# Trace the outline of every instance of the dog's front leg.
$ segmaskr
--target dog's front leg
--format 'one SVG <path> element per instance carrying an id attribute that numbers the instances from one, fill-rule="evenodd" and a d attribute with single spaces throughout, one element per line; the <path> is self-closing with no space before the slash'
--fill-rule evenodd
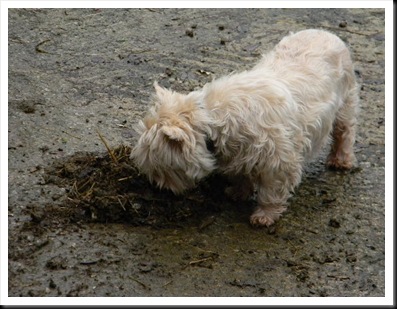
<path id="1" fill-rule="evenodd" d="M 262 226 L 269 226 L 279 219 L 281 215 L 287 208 L 287 201 L 296 185 L 300 182 L 301 176 L 301 168 L 299 164 L 294 169 L 287 171 L 287 170 L 270 173 L 264 173 L 259 177 L 258 184 L 258 190 L 257 201 L 258 205 L 254 212 L 250 218 L 251 225 Z"/>
<path id="2" fill-rule="evenodd" d="M 267 201 L 270 199 L 262 196 L 268 194 L 262 191 L 268 191 L 264 188 L 258 188 L 258 205 L 253 214 L 251 215 L 250 220 L 251 224 L 257 226 L 269 226 L 275 223 L 280 217 L 283 212 L 287 209 L 286 205 L 286 201 L 282 202 L 281 200 L 273 202 Z"/>

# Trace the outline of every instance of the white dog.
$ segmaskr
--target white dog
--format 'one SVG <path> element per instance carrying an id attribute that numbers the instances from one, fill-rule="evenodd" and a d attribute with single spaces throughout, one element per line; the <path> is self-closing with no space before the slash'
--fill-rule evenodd
<path id="1" fill-rule="evenodd" d="M 275 222 L 286 209 L 287 201 L 291 193 L 301 180 L 304 163 L 315 156 L 331 137 L 332 147 L 326 164 L 331 168 L 350 169 L 355 161 L 353 146 L 355 139 L 358 94 L 352 62 L 348 48 L 336 35 L 320 30 L 306 30 L 285 37 L 250 70 L 220 78 L 206 85 L 200 90 L 184 95 L 161 88 L 155 83 L 156 94 L 154 105 L 139 126 L 140 137 L 131 155 L 135 163 L 148 178 L 162 188 L 167 188 L 178 194 L 196 185 L 198 181 L 217 170 L 236 179 L 236 188 L 227 188 L 227 193 L 235 198 L 248 198 L 256 186 L 258 206 L 250 220 L 252 224 L 269 226 Z M 210 141 L 213 147 L 207 147 Z"/>

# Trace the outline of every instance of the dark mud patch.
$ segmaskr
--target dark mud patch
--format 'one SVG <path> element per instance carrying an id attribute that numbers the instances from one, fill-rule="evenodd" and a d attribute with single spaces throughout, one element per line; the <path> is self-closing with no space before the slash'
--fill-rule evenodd
<path id="1" fill-rule="evenodd" d="M 224 201 L 219 201 L 227 184 L 225 179 L 218 175 L 210 177 L 204 181 L 196 188 L 181 196 L 177 196 L 166 190 L 161 190 L 150 184 L 145 176 L 140 174 L 138 170 L 129 158 L 131 150 L 129 146 L 120 146 L 107 153 L 78 153 L 68 158 L 54 162 L 50 167 L 46 169 L 45 180 L 46 184 L 54 184 L 65 189 L 66 194 L 59 206 L 50 205 L 40 210 L 30 209 L 29 212 L 33 222 L 39 222 L 43 220 L 43 216 L 54 215 L 68 218 L 73 222 L 125 223 L 137 226 L 142 225 L 151 226 L 156 228 L 176 226 L 188 221 L 201 220 L 207 216 L 211 216 L 220 211 L 225 207 Z"/>

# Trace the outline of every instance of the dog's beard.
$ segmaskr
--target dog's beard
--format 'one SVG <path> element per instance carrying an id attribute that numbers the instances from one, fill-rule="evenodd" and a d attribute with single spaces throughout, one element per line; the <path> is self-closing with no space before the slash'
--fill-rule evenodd
<path id="1" fill-rule="evenodd" d="M 185 191 L 192 188 L 196 186 L 196 181 L 193 179 L 186 176 L 186 172 L 182 170 L 175 170 L 170 169 L 166 170 L 156 170 L 151 173 L 148 176 L 151 183 L 155 183 L 160 189 L 167 189 L 172 191 L 175 195 L 181 194 Z"/>
<path id="2" fill-rule="evenodd" d="M 158 164 L 153 164 L 153 161 L 150 161 L 149 157 L 153 158 L 154 154 L 146 156 L 145 161 L 140 161 L 138 164 L 142 173 L 146 174 L 150 182 L 156 184 L 161 189 L 169 189 L 175 194 L 180 194 L 187 190 L 195 187 L 198 181 L 207 176 L 212 170 L 215 164 L 211 154 L 206 155 L 201 158 L 204 162 L 192 162 L 187 161 L 179 154 L 170 155 L 172 158 L 172 164 L 168 165 L 160 165 L 163 161 L 159 158 L 156 160 Z M 207 164 L 204 168 L 198 164 L 200 163 Z M 137 162 L 136 156 L 135 161 Z"/>

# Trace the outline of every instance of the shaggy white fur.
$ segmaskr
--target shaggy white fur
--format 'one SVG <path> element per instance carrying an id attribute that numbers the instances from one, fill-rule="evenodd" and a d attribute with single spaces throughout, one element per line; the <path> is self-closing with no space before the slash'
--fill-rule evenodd
<path id="1" fill-rule="evenodd" d="M 191 187 L 216 169 L 243 182 L 237 184 L 236 189 L 227 189 L 229 195 L 248 198 L 256 185 L 258 192 L 257 200 L 258 206 L 250 220 L 252 224 L 269 226 L 275 222 L 286 209 L 287 201 L 296 186 L 300 183 L 304 163 L 315 156 L 332 136 L 333 142 L 327 163 L 330 168 L 350 169 L 355 161 L 353 146 L 355 138 L 356 116 L 358 109 L 358 96 L 353 67 L 348 48 L 338 37 L 328 32 L 319 30 L 306 30 L 285 37 L 273 50 L 263 56 L 260 62 L 251 70 L 226 76 L 205 85 L 202 89 L 185 95 L 166 90 L 155 84 L 156 93 L 155 103 L 144 120 L 139 125 L 140 138 L 131 155 L 139 169 L 161 188 L 167 188 L 178 194 Z M 213 141 L 215 150 L 211 153 L 206 146 L 207 136 Z"/>

